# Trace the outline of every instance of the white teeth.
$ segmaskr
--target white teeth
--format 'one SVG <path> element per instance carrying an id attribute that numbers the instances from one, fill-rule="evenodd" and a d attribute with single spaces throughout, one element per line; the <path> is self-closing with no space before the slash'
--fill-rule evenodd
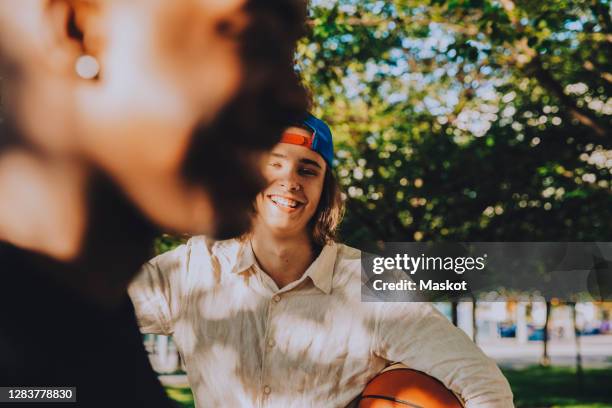
<path id="1" fill-rule="evenodd" d="M 271 196 L 271 200 L 275 203 L 286 207 L 295 208 L 299 205 L 297 201 L 278 196 Z"/>

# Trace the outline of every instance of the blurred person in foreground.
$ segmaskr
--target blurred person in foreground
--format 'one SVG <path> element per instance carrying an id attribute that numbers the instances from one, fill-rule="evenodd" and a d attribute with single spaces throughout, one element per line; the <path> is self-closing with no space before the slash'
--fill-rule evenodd
<path id="1" fill-rule="evenodd" d="M 148 262 L 129 288 L 142 332 L 172 335 L 183 359 L 198 406 L 344 407 L 360 394 L 367 382 L 391 362 L 399 362 L 439 379 L 471 408 L 505 408 L 513 406 L 511 389 L 499 368 L 459 329 L 455 327 L 428 302 L 382 303 L 361 302 L 361 251 L 336 242 L 335 233 L 343 211 L 339 188 L 332 171 L 333 157 L 332 134 L 327 124 L 310 115 L 300 126 L 289 128 L 271 152 L 264 171 L 269 186 L 256 198 L 253 228 L 240 239 L 217 241 L 200 236 L 192 238 L 187 243 Z"/>
<path id="2" fill-rule="evenodd" d="M 226 238 L 243 233 L 249 227 L 251 203 L 264 184 L 259 170 L 262 154 L 276 143 L 284 128 L 304 113 L 308 99 L 293 70 L 293 50 L 304 24 L 305 6 L 302 1 L 238 0 L 188 0 L 176 2 L 161 0 L 0 0 L 0 85 L 2 100 L 0 122 L 0 386 L 77 386 L 77 402 L 83 406 L 166 406 L 170 403 L 150 367 L 126 289 L 139 267 L 151 256 L 153 241 L 160 231 L 203 233 Z"/>

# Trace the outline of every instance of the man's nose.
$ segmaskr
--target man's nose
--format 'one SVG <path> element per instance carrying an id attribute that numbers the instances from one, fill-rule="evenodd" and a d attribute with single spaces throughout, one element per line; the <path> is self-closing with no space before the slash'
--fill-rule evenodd
<path id="1" fill-rule="evenodd" d="M 282 180 L 281 181 L 281 186 L 287 191 L 293 192 L 296 191 L 300 191 L 301 189 L 301 185 L 297 179 L 293 176 L 292 175 L 288 175 Z"/>

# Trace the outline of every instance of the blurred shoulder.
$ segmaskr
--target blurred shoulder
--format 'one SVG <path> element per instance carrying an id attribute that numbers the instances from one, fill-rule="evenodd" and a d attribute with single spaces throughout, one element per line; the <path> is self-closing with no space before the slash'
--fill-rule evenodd
<path id="1" fill-rule="evenodd" d="M 208 263 L 212 249 L 216 242 L 204 236 L 193 236 L 186 242 L 172 249 L 158 255 L 149 261 L 148 264 L 156 267 L 163 271 L 167 271 L 179 269 L 187 269 L 194 264 Z"/>
<path id="2" fill-rule="evenodd" d="M 240 256 L 243 243 L 239 240 L 234 239 L 230 240 L 218 241 L 205 236 L 193 236 L 183 244 L 154 258 L 145 265 L 144 269 L 152 272 L 161 274 L 178 284 L 178 282 L 186 288 L 213 286 L 221 282 L 223 276 L 234 270 Z"/>

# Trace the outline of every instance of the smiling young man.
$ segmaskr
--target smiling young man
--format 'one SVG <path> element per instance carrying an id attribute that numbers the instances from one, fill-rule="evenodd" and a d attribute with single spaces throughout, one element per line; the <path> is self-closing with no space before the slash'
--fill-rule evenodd
<path id="1" fill-rule="evenodd" d="M 270 154 L 264 172 L 269 186 L 256 198 L 253 228 L 241 239 L 217 242 L 201 237 L 192 238 L 188 243 L 149 262 L 130 289 L 142 332 L 172 335 L 185 362 L 190 383 L 198 406 L 264 406 L 268 407 L 345 406 L 358 396 L 368 381 L 391 362 L 399 362 L 437 378 L 461 397 L 469 408 L 512 407 L 512 394 L 507 382 L 494 362 L 485 356 L 470 339 L 427 303 L 361 303 L 360 251 L 334 242 L 334 233 L 342 215 L 340 192 L 332 173 L 333 149 L 331 132 L 326 124 L 310 115 L 301 126 L 289 128 Z"/>

